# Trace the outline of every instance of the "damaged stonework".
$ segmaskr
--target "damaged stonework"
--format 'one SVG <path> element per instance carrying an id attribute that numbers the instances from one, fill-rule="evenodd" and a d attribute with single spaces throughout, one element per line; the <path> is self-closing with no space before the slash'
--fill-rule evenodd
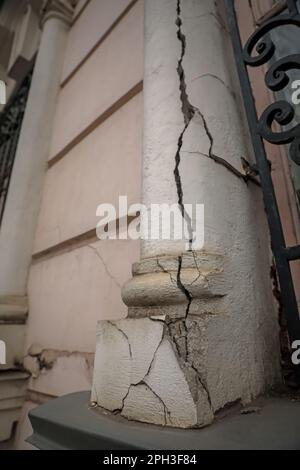
<path id="1" fill-rule="evenodd" d="M 130 419 L 144 422 L 177 427 L 188 427 L 201 426 L 209 423 L 213 418 L 212 410 L 207 397 L 207 393 L 197 385 L 191 390 L 187 376 L 192 369 L 185 374 L 178 361 L 165 319 L 161 317 L 154 318 L 143 318 L 122 320 L 117 322 L 100 322 L 98 328 L 94 381 L 91 400 L 101 407 Z M 194 371 L 192 380 L 196 380 Z M 201 414 L 201 422 L 197 419 Z"/>
<path id="2" fill-rule="evenodd" d="M 87 390 L 91 388 L 93 372 L 94 357 L 94 353 L 90 353 L 75 351 L 71 352 L 52 349 L 45 349 L 35 342 L 29 349 L 24 361 L 24 367 L 31 375 L 28 385 L 28 389 L 33 393 L 41 393 L 52 396 L 57 396 L 74 392 L 74 391 Z"/>
<path id="3" fill-rule="evenodd" d="M 228 264 L 220 254 L 201 252 L 187 252 L 180 255 L 180 265 L 177 256 L 169 255 L 145 259 L 133 266 L 133 278 L 123 287 L 123 299 L 128 306 L 129 318 L 117 321 L 100 321 L 98 327 L 94 377 L 91 400 L 101 408 L 130 419 L 160 425 L 187 428 L 205 426 L 212 422 L 216 414 L 233 403 L 247 404 L 264 389 L 265 384 L 262 378 L 252 377 L 255 370 L 251 371 L 250 357 L 252 345 L 247 339 L 244 344 L 245 350 L 241 351 L 239 345 L 228 341 L 230 334 L 226 322 L 232 330 L 227 297 L 232 287 L 229 278 L 224 276 Z M 177 281 L 179 266 L 181 286 Z M 236 366 L 240 361 L 243 374 Z M 189 292 L 189 299 L 184 291 Z"/>
<path id="4" fill-rule="evenodd" d="M 231 173 L 245 182 L 251 181 L 258 186 L 259 182 L 249 174 L 242 172 L 231 164 L 226 159 L 214 154 L 213 150 L 214 142 L 213 136 L 203 113 L 195 106 L 190 103 L 188 94 L 184 66 L 183 64 L 187 46 L 186 39 L 182 29 L 183 25 L 181 15 L 181 0 L 177 0 L 177 16 L 176 20 L 177 32 L 177 37 L 181 46 L 181 52 L 177 68 L 177 72 L 179 79 L 179 85 L 181 106 L 184 122 L 184 127 L 178 138 L 177 149 L 175 156 L 175 164 L 174 175 L 178 198 L 178 202 L 182 215 L 186 222 L 189 234 L 189 245 L 190 251 L 193 247 L 193 226 L 191 218 L 184 208 L 182 180 L 180 172 L 181 153 L 184 142 L 184 137 L 192 120 L 199 118 L 209 143 L 208 153 L 198 152 L 198 154 L 211 159 L 216 163 L 224 166 Z M 213 77 L 219 80 L 224 84 L 223 80 L 216 76 Z M 245 161 L 244 157 L 241 157 L 241 162 Z M 208 77 L 210 74 L 206 74 Z"/>
<path id="5" fill-rule="evenodd" d="M 156 203 L 178 204 L 189 228 L 190 250 L 185 252 L 185 240 L 141 240 L 141 260 L 133 265 L 132 278 L 122 287 L 122 298 L 128 309 L 128 318 L 113 322 L 99 321 L 92 396 L 92 401 L 101 408 L 130 419 L 159 425 L 185 428 L 206 426 L 235 403 L 247 404 L 274 385 L 280 378 L 278 338 L 278 328 L 268 270 L 269 260 L 268 234 L 258 181 L 242 166 L 242 158 L 251 161 L 246 134 L 238 107 L 238 95 L 231 72 L 232 65 L 229 48 L 229 38 L 219 17 L 218 3 L 213 0 L 145 0 L 145 44 L 144 105 L 143 202 L 148 209 Z M 188 219 L 183 204 L 203 204 L 205 208 L 205 237 L 203 249 L 197 252 L 192 242 L 193 218 Z"/>
<path id="6" fill-rule="evenodd" d="M 93 367 L 94 355 L 93 353 L 87 353 L 73 352 L 50 349 L 43 349 L 42 346 L 37 343 L 34 343 L 29 347 L 28 352 L 23 361 L 23 367 L 26 371 L 30 373 L 32 378 L 36 379 L 42 374 L 52 369 L 57 362 L 61 358 L 67 358 L 79 356 L 83 358 L 85 362 L 88 369 L 90 369 Z"/>
<path id="7" fill-rule="evenodd" d="M 133 278 L 124 285 L 122 291 L 122 297 L 125 303 L 129 308 L 129 317 L 160 315 L 168 315 L 174 318 L 186 318 L 187 314 L 221 313 L 220 301 L 226 294 L 229 287 L 228 282 L 224 277 L 224 260 L 221 254 L 204 252 L 186 252 L 179 256 L 171 255 L 159 256 L 145 259 L 133 265 Z"/>
<path id="8" fill-rule="evenodd" d="M 101 321 L 98 326 L 94 381 L 91 400 L 99 406 L 128 418 L 158 424 L 179 427 L 200 427 L 208 424 L 213 420 L 214 412 L 201 358 L 205 352 L 204 332 L 206 325 L 206 320 L 209 316 L 222 315 L 221 301 L 226 294 L 226 287 L 223 277 L 223 258 L 219 254 L 187 252 L 178 257 L 170 256 L 150 258 L 133 265 L 134 278 L 123 287 L 123 298 L 129 307 L 129 318 L 115 322 Z"/>
<path id="9" fill-rule="evenodd" d="M 97 372 L 94 377 L 94 381 L 92 395 L 92 401 L 97 402 L 99 406 L 114 411 L 122 410 L 124 404 L 124 400 L 129 391 L 131 385 L 135 386 L 144 381 L 150 369 L 155 354 L 162 340 L 163 332 L 163 322 L 153 322 L 149 319 L 145 318 L 139 324 L 133 321 L 123 320 L 116 322 L 105 321 L 99 323 L 98 329 L 95 362 L 95 368 Z M 147 340 L 145 343 L 145 336 Z"/>

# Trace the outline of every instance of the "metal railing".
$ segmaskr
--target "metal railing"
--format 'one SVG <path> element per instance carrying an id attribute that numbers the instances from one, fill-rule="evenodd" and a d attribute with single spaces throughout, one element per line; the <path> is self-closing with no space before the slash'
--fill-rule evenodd
<path id="1" fill-rule="evenodd" d="M 23 119 L 31 80 L 31 73 L 26 77 L 17 91 L 13 96 L 0 115 L 0 228 L 5 208 L 5 205 L 7 197 L 17 146 L 18 141 Z"/>
<path id="2" fill-rule="evenodd" d="M 295 112 L 292 104 L 285 100 L 276 101 L 268 106 L 259 119 L 258 117 L 247 67 L 257 67 L 266 65 L 268 69 L 265 76 L 266 87 L 275 92 L 282 90 L 289 84 L 288 70 L 300 69 L 300 43 L 299 47 L 299 54 L 293 54 L 277 60 L 275 55 L 276 45 L 272 40 L 270 32 L 281 26 L 292 25 L 300 27 L 300 16 L 296 0 L 286 0 L 287 12 L 273 16 L 260 24 L 250 37 L 244 46 L 242 45 L 235 7 L 234 0 L 225 0 L 228 27 L 231 37 L 237 69 L 249 127 L 260 179 L 271 238 L 271 244 L 279 280 L 282 306 L 286 317 L 290 343 L 300 340 L 300 322 L 298 308 L 290 265 L 290 261 L 300 259 L 300 246 L 287 247 L 286 244 L 271 175 L 271 168 L 265 151 L 264 140 L 276 145 L 290 144 L 290 157 L 296 164 L 300 165 L 300 124 L 291 127 Z M 295 369 L 298 383 L 300 386 L 300 365 L 296 365 Z M 274 123 L 281 126 L 279 131 L 274 130 Z M 287 130 L 281 129 L 289 124 Z"/>

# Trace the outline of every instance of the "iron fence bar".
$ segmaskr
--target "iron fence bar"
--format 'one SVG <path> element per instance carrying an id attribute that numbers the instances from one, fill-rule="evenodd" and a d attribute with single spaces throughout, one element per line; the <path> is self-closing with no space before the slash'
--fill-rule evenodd
<path id="1" fill-rule="evenodd" d="M 298 246 L 288 247 L 286 249 L 286 255 L 288 260 L 291 261 L 299 260 L 300 258 L 300 245 L 296 245 Z"/>
<path id="2" fill-rule="evenodd" d="M 8 191 L 10 179 L 13 168 L 14 162 L 19 136 L 24 115 L 27 98 L 31 80 L 32 72 L 30 72 L 23 81 L 20 87 L 12 97 L 0 115 L 0 227 L 3 217 Z"/>
<path id="3" fill-rule="evenodd" d="M 8 149 L 6 149 L 6 163 L 3 176 L 0 182 L 0 188 L 2 188 L 2 195 L 1 193 L 2 198 L 0 206 L 0 227 L 2 220 L 3 216 L 8 193 L 10 179 L 12 172 L 14 162 L 14 158 L 16 153 L 17 145 L 21 129 L 21 125 L 23 120 L 24 110 L 18 114 L 17 120 L 14 127 L 15 127 L 14 131 L 10 139 L 5 143 L 8 143 Z"/>
<path id="4" fill-rule="evenodd" d="M 297 14 L 298 12 L 297 1 L 295 0 L 287 0 L 287 7 L 289 10 L 291 14 Z"/>
<path id="5" fill-rule="evenodd" d="M 0 188 L 2 188 L 3 184 L 4 177 L 6 169 L 7 162 L 8 156 L 7 149 L 9 146 L 9 140 L 7 140 L 1 145 L 0 150 Z"/>
<path id="6" fill-rule="evenodd" d="M 296 340 L 300 340 L 300 321 L 297 303 L 284 236 L 268 161 L 262 137 L 259 130 L 258 119 L 256 108 L 246 64 L 244 60 L 243 50 L 234 3 L 234 0 L 225 0 L 225 4 L 228 26 L 231 37 L 236 64 L 251 137 L 262 187 L 263 196 L 271 237 L 271 245 L 277 269 L 281 293 L 281 299 L 287 322 L 287 326 L 289 337 L 291 343 Z M 298 383 L 300 386 L 300 364 L 295 367 Z"/>

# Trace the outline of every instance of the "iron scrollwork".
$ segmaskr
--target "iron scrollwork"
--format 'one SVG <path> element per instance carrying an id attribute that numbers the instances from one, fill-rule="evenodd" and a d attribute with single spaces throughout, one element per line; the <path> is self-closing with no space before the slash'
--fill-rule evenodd
<path id="1" fill-rule="evenodd" d="M 276 265 L 279 282 L 281 303 L 286 320 L 290 344 L 300 339 L 300 321 L 298 305 L 290 266 L 290 262 L 300 258 L 300 245 L 292 246 L 286 246 L 285 238 L 272 178 L 271 171 L 263 139 L 275 144 L 285 144 L 290 143 L 290 156 L 296 163 L 300 165 L 300 124 L 292 122 L 295 115 L 295 108 L 286 100 L 279 100 L 271 104 L 258 119 L 255 100 L 248 70 L 248 66 L 256 67 L 267 64 L 268 70 L 265 75 L 266 87 L 275 92 L 283 90 L 289 83 L 290 79 L 288 73 L 294 69 L 300 69 L 300 54 L 288 55 L 278 60 L 279 54 L 269 33 L 276 28 L 289 25 L 300 26 L 300 17 L 296 0 L 286 0 L 288 13 L 280 15 L 273 10 L 275 16 L 261 24 L 243 47 L 238 21 L 238 17 L 235 6 L 239 0 L 224 0 L 227 17 L 227 23 L 232 42 L 233 50 L 252 143 L 261 184 L 263 197 L 271 238 L 271 245 Z M 300 364 L 295 364 L 294 368 L 296 385 L 300 388 Z M 273 131 L 274 123 L 284 126 L 289 125 L 283 130 Z"/>
<path id="2" fill-rule="evenodd" d="M 287 130 L 279 131 L 274 131 L 273 127 L 275 123 L 284 126 L 291 124 L 295 116 L 295 110 L 292 104 L 284 100 L 280 100 L 268 106 L 261 116 L 258 122 L 258 130 L 261 136 L 270 143 L 277 144 L 290 144 L 290 158 L 298 165 L 300 165 L 300 124 L 295 125 Z M 300 15 L 297 7 L 296 0 L 289 0 L 287 3 L 289 13 L 271 19 L 260 26 L 250 37 L 244 47 L 243 52 L 243 60 L 248 66 L 257 67 L 266 64 L 274 57 L 276 50 L 276 46 L 268 33 L 276 28 L 284 26 L 292 25 L 300 27 Z M 278 60 L 270 66 L 265 76 L 265 81 L 266 85 L 270 90 L 278 92 L 284 89 L 290 83 L 290 78 L 286 72 L 296 70 L 300 70 L 300 54 L 293 54 Z M 253 56 L 254 48 L 258 54 Z"/>

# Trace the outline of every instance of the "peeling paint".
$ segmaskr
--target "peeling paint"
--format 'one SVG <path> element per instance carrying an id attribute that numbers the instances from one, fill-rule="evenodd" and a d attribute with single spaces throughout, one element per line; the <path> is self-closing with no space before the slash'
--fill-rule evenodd
<path id="1" fill-rule="evenodd" d="M 42 347 L 36 343 L 31 345 L 28 350 L 28 352 L 24 359 L 23 364 L 24 369 L 30 373 L 33 378 L 38 378 L 40 374 L 52 369 L 59 358 L 66 357 L 75 357 L 79 356 L 84 358 L 88 370 L 91 370 L 93 368 L 94 358 L 94 353 L 84 353 L 76 351 L 68 352 L 70 351 L 63 351 L 52 349 L 42 349 Z"/>

